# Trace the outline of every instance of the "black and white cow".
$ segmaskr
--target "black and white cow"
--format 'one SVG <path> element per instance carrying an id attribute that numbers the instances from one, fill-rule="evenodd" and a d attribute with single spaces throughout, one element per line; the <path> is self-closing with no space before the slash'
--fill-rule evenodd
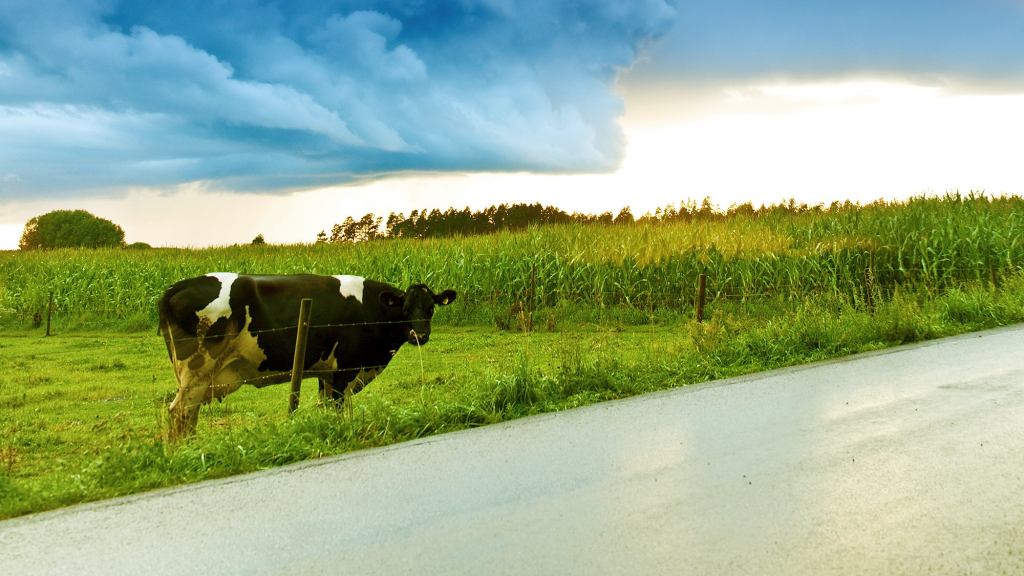
<path id="1" fill-rule="evenodd" d="M 321 391 L 330 390 L 334 401 L 359 391 L 386 366 L 404 342 L 423 344 L 429 340 L 435 305 L 447 305 L 456 299 L 456 292 L 448 289 L 436 295 L 424 284 L 413 285 L 404 292 L 387 284 L 355 276 L 283 275 L 250 276 L 231 273 L 215 273 L 180 281 L 169 288 L 159 302 L 161 327 L 178 382 L 178 393 L 170 405 L 172 438 L 194 432 L 200 405 L 225 396 L 247 383 L 259 387 L 289 381 L 294 355 L 298 312 L 302 298 L 313 299 L 304 364 L 305 374 L 320 378 Z"/>

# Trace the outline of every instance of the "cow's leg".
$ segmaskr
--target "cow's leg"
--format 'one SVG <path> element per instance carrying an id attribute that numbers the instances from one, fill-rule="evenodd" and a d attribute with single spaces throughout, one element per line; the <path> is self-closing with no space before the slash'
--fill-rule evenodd
<path id="1" fill-rule="evenodd" d="M 381 369 L 380 367 L 374 367 L 360 369 L 356 372 L 352 370 L 335 372 L 334 388 L 333 400 L 340 405 L 346 405 L 351 408 L 350 397 L 361 390 L 374 379 Z"/>
<path id="2" fill-rule="evenodd" d="M 209 376 L 203 375 L 196 375 L 185 371 L 182 376 L 176 396 L 169 406 L 170 419 L 169 440 L 174 441 L 186 437 L 194 432 L 197 424 L 200 407 L 204 401 L 208 401 L 210 384 Z"/>
<path id="3" fill-rule="evenodd" d="M 349 370 L 341 370 L 332 374 L 333 380 L 332 394 L 328 397 L 339 406 L 345 404 L 347 400 L 352 394 L 351 387 L 355 384 L 356 374 Z"/>
<path id="4" fill-rule="evenodd" d="M 374 366 L 370 367 L 362 368 L 348 384 L 345 390 L 346 396 L 350 396 L 359 392 L 374 379 L 381 372 L 382 368 Z"/>
<path id="5" fill-rule="evenodd" d="M 318 394 L 321 403 L 325 405 L 336 400 L 335 379 L 334 374 L 330 374 L 318 377 Z"/>

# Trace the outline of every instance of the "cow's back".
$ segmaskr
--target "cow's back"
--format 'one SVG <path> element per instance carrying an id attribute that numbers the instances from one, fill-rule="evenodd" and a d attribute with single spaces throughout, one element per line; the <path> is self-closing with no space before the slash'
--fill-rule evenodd
<path id="1" fill-rule="evenodd" d="M 321 306 L 314 308 L 314 317 L 320 317 L 326 322 L 338 323 L 363 320 L 365 315 L 361 306 L 346 305 L 346 299 L 337 277 L 305 274 L 284 276 L 262 275 L 240 275 L 232 273 L 215 273 L 180 281 L 168 288 L 159 302 L 161 324 L 171 323 L 194 335 L 198 324 L 205 319 L 212 325 L 223 319 L 252 316 L 254 329 L 274 329 L 295 324 L 301 300 L 308 297 Z"/>
<path id="2" fill-rule="evenodd" d="M 301 301 L 308 298 L 313 301 L 310 324 L 315 326 L 353 324 L 366 322 L 365 309 L 357 300 L 343 296 L 337 277 L 303 274 L 283 276 L 262 275 L 258 276 L 240 276 L 235 282 L 232 292 L 233 313 L 243 314 L 247 312 L 253 318 L 251 327 L 253 331 L 274 330 L 296 325 Z"/>
<path id="3" fill-rule="evenodd" d="M 261 363 L 260 370 L 289 370 L 292 360 L 300 302 L 307 297 L 313 300 L 307 349 L 310 363 L 336 348 L 347 351 L 348 358 L 364 356 L 363 347 L 380 339 L 380 332 L 386 329 L 387 321 L 376 304 L 380 292 L 394 287 L 353 276 L 287 275 L 241 275 L 230 273 L 215 273 L 178 282 L 167 290 L 160 302 L 161 322 L 172 358 L 185 359 L 199 350 L 203 343 L 214 345 L 243 332 L 255 338 L 266 359 Z"/>

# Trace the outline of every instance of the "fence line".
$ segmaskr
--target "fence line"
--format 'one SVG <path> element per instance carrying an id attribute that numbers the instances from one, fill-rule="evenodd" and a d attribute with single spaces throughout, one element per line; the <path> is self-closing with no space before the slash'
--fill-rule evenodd
<path id="1" fill-rule="evenodd" d="M 697 303 L 697 296 L 684 282 L 674 282 L 669 286 L 661 286 L 665 281 L 642 278 L 626 278 L 624 283 L 612 281 L 608 285 L 564 288 L 560 286 L 548 286 L 553 281 L 538 276 L 535 266 L 515 289 L 495 290 L 478 287 L 460 289 L 461 301 L 473 303 L 470 314 L 477 313 L 487 308 L 499 313 L 507 307 L 511 315 L 524 311 L 534 312 L 562 301 L 588 303 L 602 308 L 624 306 L 642 311 L 667 308 L 681 310 Z M 779 288 L 766 291 L 745 291 L 741 286 L 750 283 L 742 278 L 727 277 L 719 283 L 707 285 L 707 297 L 711 302 L 779 298 L 789 299 L 816 294 L 841 293 L 866 299 L 870 309 L 877 290 L 888 291 L 902 285 L 902 279 L 894 276 L 916 273 L 936 274 L 936 268 L 926 268 L 879 266 L 868 252 L 863 274 L 839 274 L 823 276 L 818 282 L 782 274 L 783 280 Z M 940 271 L 973 272 L 973 278 L 943 278 L 941 272 L 936 278 L 943 284 L 933 289 L 946 290 L 970 282 L 984 281 L 998 287 L 1001 275 L 1020 273 L 1023 267 L 995 267 L 981 266 L 939 266 Z M 124 308 L 85 308 L 85 315 L 104 315 L 116 320 L 137 319 L 143 321 L 153 312 L 138 311 L 127 315 Z M 383 321 L 345 324 L 324 324 L 310 326 L 317 329 L 388 324 Z M 77 329 L 87 329 L 90 324 L 98 329 L 111 325 L 100 320 L 78 322 L 66 321 Z M 250 332 L 256 334 L 268 332 L 294 330 L 293 326 Z M 47 307 L 47 323 L 49 327 L 54 309 L 52 302 Z M 12 310 L 11 318 L 20 315 Z M 226 333 L 221 336 L 231 336 L 239 333 Z"/>
<path id="2" fill-rule="evenodd" d="M 502 291 L 482 290 L 474 293 L 472 289 L 460 291 L 460 301 L 471 302 L 478 306 L 497 306 L 499 311 L 508 308 L 510 312 L 534 313 L 551 306 L 548 300 L 576 302 L 587 301 L 600 296 L 617 296 L 625 300 L 616 302 L 591 302 L 601 309 L 613 309 L 621 304 L 639 311 L 653 310 L 669 302 L 674 303 L 673 309 L 684 310 L 686 306 L 702 305 L 701 291 L 705 293 L 703 303 L 723 301 L 746 301 L 761 298 L 782 298 L 788 300 L 793 299 L 795 287 L 765 292 L 732 291 L 717 288 L 704 281 L 705 288 L 678 286 L 671 288 L 659 289 L 636 286 L 632 295 L 624 288 L 590 290 L 581 288 L 569 294 L 549 294 L 538 287 L 530 286 L 523 289 Z M 818 295 L 839 292 L 848 293 L 852 290 L 872 292 L 880 288 L 876 272 L 869 266 L 858 282 L 848 282 L 830 285 L 823 284 L 804 289 L 803 295 Z M 409 319 L 310 324 L 309 329 L 347 328 L 406 324 Z M 221 338 L 237 336 L 243 332 L 226 332 L 211 335 L 173 338 L 176 344 L 207 338 Z M 244 331 L 254 336 L 261 334 L 296 330 L 297 324 L 279 327 Z M 90 309 L 91 314 L 103 314 L 112 310 Z M 653 296 L 665 296 L 664 302 L 650 302 Z M 107 327 L 102 322 L 94 322 L 97 327 Z M 707 278 L 706 273 L 698 276 L 698 285 L 701 277 Z M 971 280 L 960 280 L 963 284 Z M 730 285 L 726 279 L 725 288 Z"/>
<path id="3" fill-rule="evenodd" d="M 632 286 L 623 286 L 612 280 L 613 287 L 595 288 L 578 287 L 566 290 L 561 287 L 546 289 L 547 282 L 540 278 L 536 285 L 536 296 L 553 296 L 569 299 L 583 297 L 611 296 L 630 298 L 629 292 L 639 296 L 656 296 L 677 297 L 688 288 L 681 283 L 669 288 L 654 286 L 654 283 L 665 283 L 660 279 L 650 280 L 643 277 L 632 279 L 636 284 Z M 730 291 L 718 290 L 716 294 L 728 298 L 742 298 L 775 296 L 784 291 L 792 291 L 801 287 L 818 285 L 825 288 L 850 288 L 862 283 L 863 279 L 853 274 L 842 278 L 840 282 L 828 282 L 829 276 L 816 283 L 788 283 L 780 290 L 769 292 Z M 524 299 L 530 296 L 531 284 L 525 284 L 519 289 L 496 290 L 477 287 L 463 288 L 459 290 L 461 299 L 472 298 L 478 301 L 493 301 L 499 299 Z M 126 310 L 122 307 L 114 308 L 94 307 L 85 305 L 82 311 L 93 314 L 105 314 L 120 319 Z M 941 280 L 952 283 L 982 280 L 991 282 L 992 277 L 989 269 L 972 269 L 968 270 L 978 273 L 973 278 L 949 278 Z M 877 285 L 879 274 L 897 273 L 902 274 L 913 271 L 904 269 L 879 270 L 875 268 L 873 273 Z M 726 287 L 739 283 L 744 283 L 743 278 L 729 278 L 722 282 Z M 54 314 L 60 313 L 64 307 L 58 304 L 59 299 L 55 298 L 53 310 Z M 1002 269 L 1007 274 L 1016 274 L 1023 268 Z M 152 298 L 154 304 L 153 309 L 158 298 Z M 18 314 L 13 308 L 9 313 Z M 709 280 L 709 290 L 713 287 Z M 44 302 L 43 308 L 49 308 Z"/>
<path id="4" fill-rule="evenodd" d="M 386 325 L 407 324 L 409 320 L 387 320 L 316 324 L 310 324 L 309 299 L 303 299 L 297 324 L 245 332 L 255 337 L 261 334 L 296 330 L 296 344 L 292 369 L 288 371 L 281 371 L 227 383 L 210 384 L 214 386 L 229 386 L 251 384 L 267 381 L 279 380 L 287 374 L 292 382 L 292 389 L 289 395 L 289 412 L 294 411 L 298 404 L 298 398 L 301 381 L 304 377 L 319 377 L 334 374 L 339 370 L 304 370 L 305 353 L 304 344 L 309 329 L 351 328 Z M 864 271 L 863 284 L 854 287 L 864 290 L 862 303 L 870 312 L 875 308 L 874 293 L 878 288 L 872 266 L 867 266 Z M 707 279 L 706 274 L 699 274 L 694 301 L 696 322 L 702 322 L 704 315 Z M 740 293 L 732 294 L 719 292 L 712 295 L 711 302 L 736 298 L 745 300 L 762 297 L 771 297 L 786 296 L 777 292 L 761 293 Z M 537 312 L 537 294 L 531 290 L 525 293 L 522 291 L 502 292 L 502 294 L 513 294 L 529 301 L 532 307 L 520 311 L 531 316 Z M 194 341 L 207 338 L 223 339 L 239 335 L 244 332 L 226 333 L 173 339 L 175 343 Z M 380 367 L 375 365 L 344 368 L 353 371 Z M 664 290 L 664 294 L 681 295 L 681 289 Z M 624 294 L 622 290 L 615 290 L 610 292 L 619 295 Z M 533 330 L 530 323 L 525 331 Z M 324 393 L 331 394 L 329 387 Z"/>
<path id="5" fill-rule="evenodd" d="M 667 309 L 682 311 L 696 302 L 696 289 L 681 286 L 673 289 L 646 289 L 638 286 L 632 294 L 626 289 L 598 290 L 578 290 L 569 294 L 549 292 L 538 288 L 537 292 L 531 294 L 529 289 L 514 291 L 460 291 L 460 301 L 472 302 L 475 309 L 489 309 L 493 312 L 507 311 L 511 312 L 528 311 L 536 312 L 562 302 L 587 304 L 610 310 L 621 307 L 644 311 Z M 848 282 L 830 285 L 824 284 L 801 288 L 794 286 L 784 287 L 780 290 L 751 292 L 722 289 L 708 282 L 706 301 L 711 303 L 725 301 L 744 302 L 759 299 L 780 299 L 789 300 L 799 297 L 838 293 L 848 294 L 891 289 L 889 285 L 878 280 L 876 273 L 870 281 Z M 123 309 L 85 309 L 85 316 L 109 316 L 110 321 L 98 320 L 76 321 L 54 310 L 52 324 L 57 329 L 61 324 L 72 325 L 76 330 L 106 329 L 116 322 L 140 317 L 131 315 L 123 316 Z M 389 321 L 313 324 L 309 327 L 317 329 L 383 325 L 407 322 L 403 320 Z M 945 291 L 974 281 L 983 280 L 995 285 L 990 279 L 983 277 L 975 280 L 961 279 L 946 286 L 930 288 Z M 254 334 L 295 330 L 295 325 L 275 328 L 267 328 L 247 332 Z M 146 321 L 151 326 L 160 322 L 156 317 Z M 229 332 L 217 336 L 233 336 L 240 332 Z M 190 338 L 174 339 L 183 342 Z M 8 317 L 18 317 L 17 313 Z"/>

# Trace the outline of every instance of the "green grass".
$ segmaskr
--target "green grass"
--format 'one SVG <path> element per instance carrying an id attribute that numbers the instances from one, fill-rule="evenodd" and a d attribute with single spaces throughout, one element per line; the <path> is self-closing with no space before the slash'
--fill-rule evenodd
<path id="1" fill-rule="evenodd" d="M 173 448 L 164 442 L 165 408 L 175 386 L 161 338 L 151 333 L 78 333 L 44 337 L 34 330 L 0 334 L 0 518 L 108 497 L 268 468 L 279 465 L 643 393 L 973 330 L 1024 321 L 1024 274 L 1016 274 L 997 290 L 979 281 L 936 295 L 923 291 L 899 293 L 878 302 L 873 313 L 841 297 L 824 295 L 803 301 L 720 302 L 710 307 L 704 325 L 681 319 L 642 325 L 572 323 L 530 333 L 499 331 L 491 327 L 449 327 L 437 330 L 430 344 L 419 350 L 406 346 L 388 369 L 341 412 L 316 405 L 315 381 L 306 381 L 301 407 L 292 418 L 286 415 L 287 386 L 243 390 L 202 410 L 196 437 Z"/>
<path id="2" fill-rule="evenodd" d="M 477 237 L 421 240 L 388 240 L 356 245 L 244 246 L 212 249 L 104 250 L 66 250 L 0 253 L 0 327 L 27 327 L 36 312 L 45 312 L 52 292 L 57 327 L 64 329 L 105 328 L 131 331 L 155 325 L 156 303 L 165 287 L 178 280 L 211 272 L 359 274 L 403 286 L 422 281 L 437 289 L 452 287 L 460 291 L 460 306 L 445 317 L 448 324 L 487 324 L 516 306 L 595 308 L 625 306 L 645 313 L 686 312 L 693 309 L 695 277 L 707 272 L 709 294 L 715 298 L 759 298 L 775 295 L 797 300 L 824 293 L 851 299 L 864 298 L 866 269 L 872 269 L 873 288 L 886 296 L 901 288 L 946 290 L 968 280 L 997 284 L 1024 265 L 1024 199 L 953 195 L 942 198 L 921 198 L 898 204 L 838 205 L 825 209 L 779 208 L 758 213 L 736 212 L 730 216 L 712 215 L 691 222 L 641 223 L 624 226 L 557 225 Z"/>
<path id="3" fill-rule="evenodd" d="M 0 518 L 102 498 L 228 475 L 689 384 L 969 331 L 1024 321 L 1024 199 L 955 195 L 862 207 L 847 205 L 805 210 L 790 205 L 756 213 L 737 209 L 730 216 L 707 214 L 694 221 L 617 226 L 551 226 L 481 237 L 373 242 L 354 246 L 247 246 L 198 250 L 64 250 L 0 254 Z M 203 408 L 196 437 L 173 447 L 164 442 L 166 406 L 176 387 L 162 339 L 156 335 L 156 300 L 173 281 L 213 271 L 354 273 L 403 285 L 419 281 L 460 291 L 457 303 L 438 312 L 430 344 L 419 350 L 407 346 L 382 375 L 341 412 L 316 405 L 314 382 L 307 382 L 300 411 L 287 417 L 287 387 L 244 388 L 222 402 Z M 704 325 L 692 322 L 696 276 L 707 273 L 709 302 Z M 45 311 L 50 292 L 54 295 L 54 337 L 30 327 L 34 313 Z"/>

